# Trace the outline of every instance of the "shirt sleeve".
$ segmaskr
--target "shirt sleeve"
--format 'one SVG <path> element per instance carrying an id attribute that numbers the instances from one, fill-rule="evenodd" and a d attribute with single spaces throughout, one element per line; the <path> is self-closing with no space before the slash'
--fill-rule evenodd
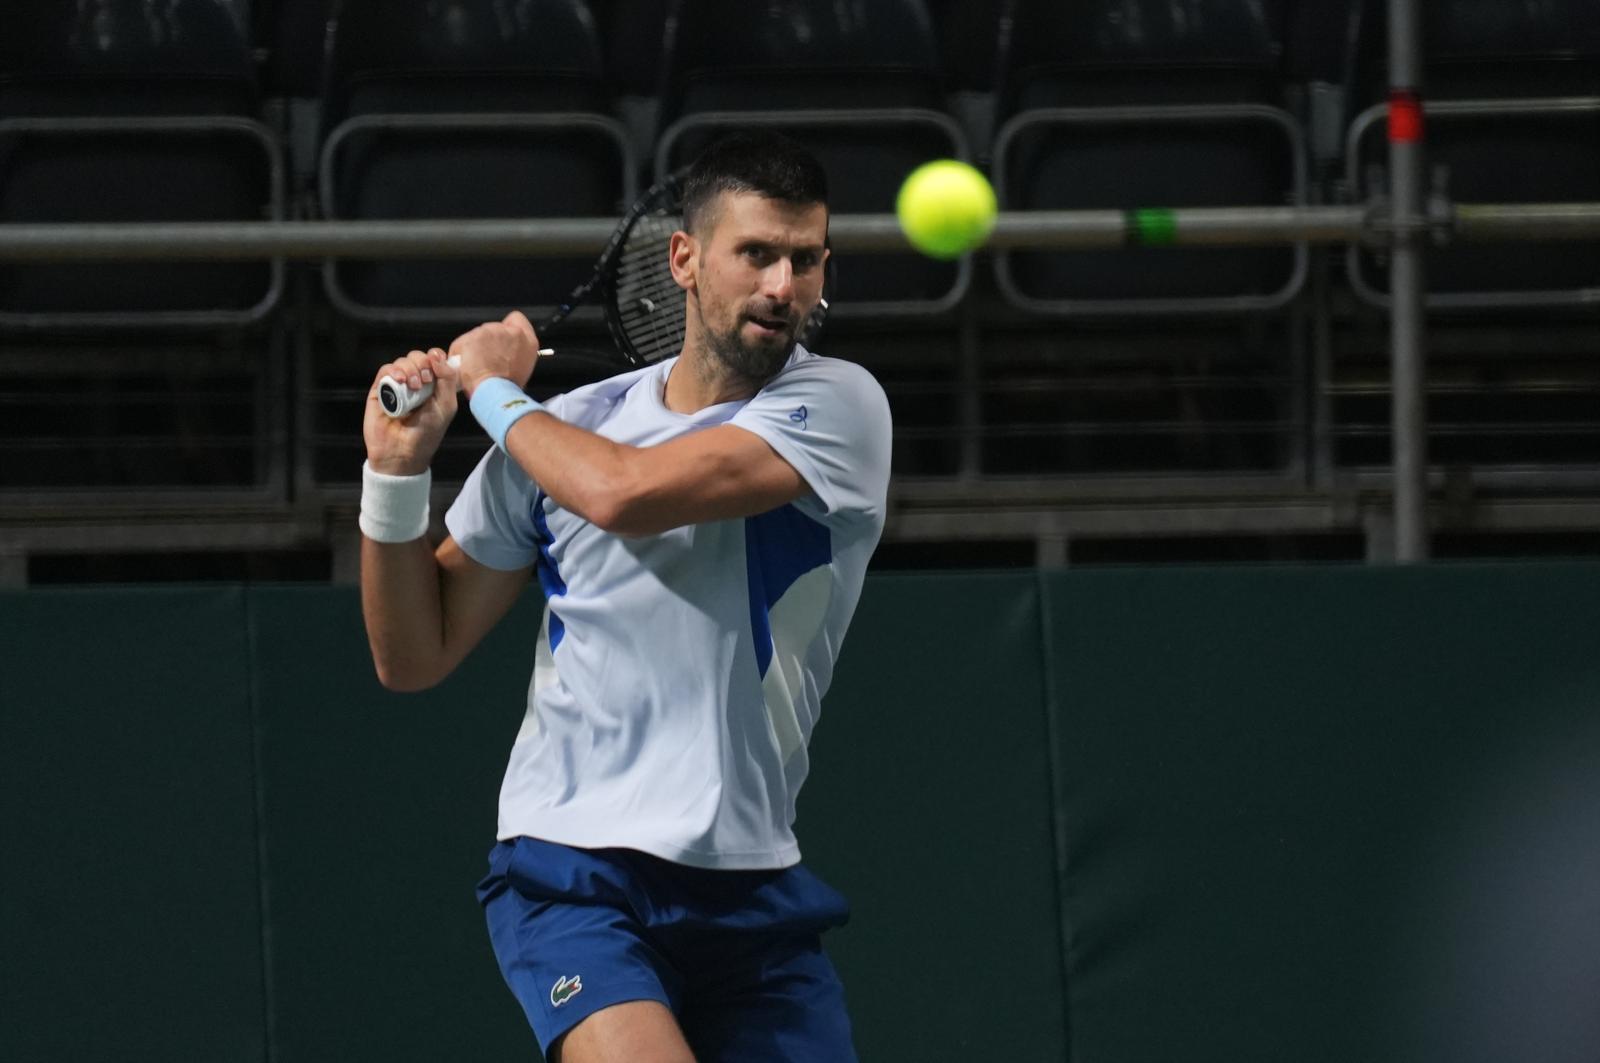
<path id="1" fill-rule="evenodd" d="M 533 507 L 538 497 L 538 486 L 500 448 L 491 445 L 462 487 L 445 516 L 446 529 L 470 558 L 488 567 L 501 570 L 516 570 L 533 564 L 537 558 L 539 539 L 533 520 Z M 560 419 L 564 419 L 567 395 L 561 395 L 544 404 L 545 411 Z"/>
<path id="2" fill-rule="evenodd" d="M 892 431 L 890 409 L 881 387 L 869 372 L 856 364 L 835 359 L 816 357 L 793 364 L 765 387 L 729 422 L 761 437 L 805 479 L 822 508 L 821 517 L 832 523 L 869 521 L 881 524 L 885 515 L 890 466 Z"/>
<path id="3" fill-rule="evenodd" d="M 467 555 L 481 564 L 499 570 L 516 570 L 533 564 L 537 557 L 538 541 L 532 518 L 532 508 L 537 492 L 535 485 L 499 447 L 491 447 L 469 476 L 445 516 L 445 527 Z"/>

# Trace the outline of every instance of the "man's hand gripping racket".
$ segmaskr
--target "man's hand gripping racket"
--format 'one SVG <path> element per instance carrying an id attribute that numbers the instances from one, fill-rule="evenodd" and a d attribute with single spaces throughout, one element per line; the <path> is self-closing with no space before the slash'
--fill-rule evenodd
<path id="1" fill-rule="evenodd" d="M 390 417 L 403 418 L 427 401 L 434 392 L 435 382 L 431 380 L 421 380 L 415 389 L 405 380 L 386 378 L 378 384 L 379 400 L 383 410 Z M 459 370 L 461 366 L 461 354 L 451 354 L 446 360 L 451 368 Z M 538 357 L 547 357 L 555 354 L 553 348 L 541 348 L 537 350 Z"/>

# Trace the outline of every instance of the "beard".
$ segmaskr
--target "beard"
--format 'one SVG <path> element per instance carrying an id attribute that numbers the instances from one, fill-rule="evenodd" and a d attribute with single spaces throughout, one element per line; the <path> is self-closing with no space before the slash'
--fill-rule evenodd
<path id="1" fill-rule="evenodd" d="M 738 378 L 749 383 L 760 385 L 773 377 L 783 368 L 797 345 L 798 320 L 792 308 L 760 307 L 741 313 L 729 329 L 722 331 L 714 330 L 706 320 L 703 309 L 697 307 L 708 349 L 717 362 Z M 784 330 L 768 338 L 748 341 L 741 335 L 744 324 L 753 320 L 784 323 Z"/>

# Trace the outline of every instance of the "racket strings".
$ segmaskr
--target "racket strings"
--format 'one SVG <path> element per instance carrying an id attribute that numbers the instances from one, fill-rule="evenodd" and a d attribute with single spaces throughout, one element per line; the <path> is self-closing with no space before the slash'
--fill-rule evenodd
<path id="1" fill-rule="evenodd" d="M 625 342 L 641 360 L 648 363 L 678 354 L 682 347 L 684 332 L 684 293 L 672 278 L 668 262 L 671 235 L 681 226 L 678 217 L 672 213 L 656 212 L 641 216 L 630 231 L 617 259 L 612 297 Z"/>

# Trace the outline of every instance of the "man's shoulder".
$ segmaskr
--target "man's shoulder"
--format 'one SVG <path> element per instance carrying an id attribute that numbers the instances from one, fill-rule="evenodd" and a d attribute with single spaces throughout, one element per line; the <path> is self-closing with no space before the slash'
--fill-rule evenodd
<path id="1" fill-rule="evenodd" d="M 562 420 L 578 426 L 592 429 L 605 420 L 618 405 L 636 386 L 654 377 L 663 363 L 654 363 L 581 386 L 559 396 L 551 403 Z"/>
<path id="2" fill-rule="evenodd" d="M 852 361 L 821 355 L 799 346 L 781 371 L 763 386 L 762 392 L 800 385 L 824 385 L 864 392 L 882 396 L 882 387 L 866 368 Z"/>

